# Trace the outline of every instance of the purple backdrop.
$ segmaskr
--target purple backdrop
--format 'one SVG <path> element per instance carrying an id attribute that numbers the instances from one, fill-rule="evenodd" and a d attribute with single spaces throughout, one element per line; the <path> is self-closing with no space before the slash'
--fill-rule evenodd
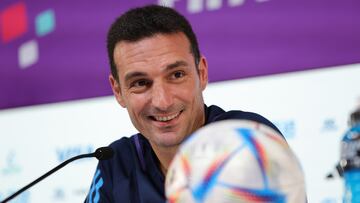
<path id="1" fill-rule="evenodd" d="M 201 51 L 209 60 L 210 82 L 326 67 L 360 62 L 360 0 L 320 0 L 316 1 L 308 0 L 297 1 L 275 0 L 262 1 L 248 0 L 238 0 L 238 5 L 232 7 L 228 1 L 214 0 L 202 1 L 202 8 L 193 13 L 189 9 L 189 5 L 202 0 L 177 0 L 174 5 L 183 15 L 187 16 L 199 38 Z M 122 0 L 92 1 L 83 0 L 73 1 L 14 1 L 6 0 L 0 2 L 0 109 L 109 95 L 111 91 L 107 80 L 109 72 L 105 46 L 106 33 L 109 26 L 114 19 L 130 7 L 157 2 L 142 0 L 126 1 Z M 27 30 L 20 35 L 10 40 L 5 39 L 6 32 L 12 29 L 7 24 L 20 21 L 6 18 L 10 7 L 19 3 L 25 5 Z M 38 60 L 24 69 L 19 67 L 19 49 L 26 41 L 35 40 L 38 46 Z M 53 12 L 55 25 L 54 30 L 42 36 L 37 35 L 36 20 L 39 14 L 49 9 Z M 42 26 L 49 26 L 49 22 L 45 20 Z M 212 10 L 208 5 L 215 5 Z M 221 6 L 215 7 L 220 2 Z"/>

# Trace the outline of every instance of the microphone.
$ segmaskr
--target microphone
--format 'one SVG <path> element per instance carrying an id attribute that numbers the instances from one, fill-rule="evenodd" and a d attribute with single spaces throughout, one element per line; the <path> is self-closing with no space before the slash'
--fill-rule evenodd
<path id="1" fill-rule="evenodd" d="M 95 158 L 96 157 L 99 160 L 106 160 L 112 158 L 112 157 L 114 153 L 113 149 L 110 147 L 101 147 L 97 149 L 96 149 L 94 153 L 91 153 L 89 154 L 91 155 L 93 154 Z M 80 154 L 79 156 L 81 156 Z M 91 157 L 90 155 L 89 157 Z"/>
<path id="2" fill-rule="evenodd" d="M 336 163 L 338 164 L 336 165 L 334 170 L 331 172 L 330 172 L 326 175 L 326 179 L 332 179 L 337 175 L 341 177 L 343 177 L 344 172 L 344 168 L 340 163 Z"/>
<path id="3" fill-rule="evenodd" d="M 113 149 L 110 147 L 101 147 L 97 149 L 96 149 L 94 153 L 84 154 L 79 155 L 71 158 L 65 161 L 49 171 L 43 175 L 25 186 L 13 194 L 2 201 L 1 202 L 1 203 L 5 203 L 12 199 L 18 195 L 34 185 L 50 175 L 63 167 L 69 163 L 75 160 L 83 158 L 95 157 L 99 160 L 106 160 L 112 158 L 112 157 L 114 153 Z"/>

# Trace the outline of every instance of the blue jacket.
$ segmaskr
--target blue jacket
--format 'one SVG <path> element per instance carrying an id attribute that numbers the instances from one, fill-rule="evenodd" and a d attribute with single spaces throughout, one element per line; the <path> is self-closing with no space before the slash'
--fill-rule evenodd
<path id="1" fill-rule="evenodd" d="M 115 150 L 115 155 L 109 160 L 99 161 L 88 195 L 85 202 L 90 203 L 151 203 L 166 202 L 165 197 L 164 186 L 165 178 L 159 167 L 159 161 L 146 138 L 139 133 L 128 138 L 124 137 L 114 142 L 110 146 Z M 244 119 L 256 121 L 267 125 L 280 132 L 272 123 L 263 117 L 254 113 L 239 111 L 230 111 L 226 112 L 218 106 L 213 105 L 209 107 L 205 107 L 205 125 L 217 121 L 229 119 Z"/>

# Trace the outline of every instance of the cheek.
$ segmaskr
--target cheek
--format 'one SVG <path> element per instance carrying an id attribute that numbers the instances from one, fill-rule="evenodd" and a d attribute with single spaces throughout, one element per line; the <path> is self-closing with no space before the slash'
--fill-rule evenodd
<path id="1" fill-rule="evenodd" d="M 126 102 L 127 103 L 127 107 L 128 111 L 132 113 L 133 114 L 137 117 L 143 110 L 145 106 L 147 101 L 145 96 L 141 94 L 136 94 L 132 95 L 128 95 L 127 98 L 128 98 Z"/>
<path id="2" fill-rule="evenodd" d="M 196 108 L 197 105 L 200 101 L 200 99 L 198 91 L 193 89 L 187 89 L 180 91 L 180 96 L 178 98 L 185 104 L 192 108 Z"/>
<path id="3" fill-rule="evenodd" d="M 198 94 L 201 94 L 201 88 L 199 82 L 199 80 L 194 78 L 192 78 L 190 79 L 180 87 L 176 87 L 176 88 L 178 95 L 179 95 L 185 99 L 190 101 L 196 98 Z"/>

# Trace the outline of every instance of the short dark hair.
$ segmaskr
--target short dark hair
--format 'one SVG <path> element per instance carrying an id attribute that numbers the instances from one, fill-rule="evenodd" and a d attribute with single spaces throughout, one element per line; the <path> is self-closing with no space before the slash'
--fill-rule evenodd
<path id="1" fill-rule="evenodd" d="M 107 47 L 109 60 L 111 69 L 111 73 L 117 82 L 119 82 L 118 74 L 114 60 L 114 52 L 115 46 L 118 42 L 122 41 L 135 42 L 145 38 L 153 36 L 156 34 L 170 34 L 182 32 L 186 35 L 190 43 L 190 50 L 193 55 L 197 71 L 200 58 L 200 53 L 197 40 L 190 24 L 185 17 L 180 14 L 172 8 L 156 5 L 147 5 L 147 6 L 135 8 L 128 11 L 115 20 L 115 21 L 110 28 L 107 37 Z"/>

